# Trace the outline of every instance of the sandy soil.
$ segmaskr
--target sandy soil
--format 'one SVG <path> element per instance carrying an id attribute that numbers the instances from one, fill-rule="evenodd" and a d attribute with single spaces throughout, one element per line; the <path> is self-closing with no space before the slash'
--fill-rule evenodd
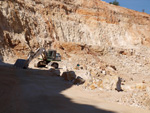
<path id="1" fill-rule="evenodd" d="M 29 69 L 26 70 L 22 69 L 17 69 L 13 67 L 11 65 L 0 63 L 0 72 L 1 70 L 0 77 L 0 113 L 82 113 L 135 113 L 149 113 L 150 111 L 138 108 L 121 105 L 120 105 L 116 103 L 111 103 L 104 100 L 109 96 L 105 94 L 105 92 L 95 92 L 83 89 L 82 86 L 77 86 L 65 81 L 60 77 L 57 77 L 48 71 L 47 70 Z"/>

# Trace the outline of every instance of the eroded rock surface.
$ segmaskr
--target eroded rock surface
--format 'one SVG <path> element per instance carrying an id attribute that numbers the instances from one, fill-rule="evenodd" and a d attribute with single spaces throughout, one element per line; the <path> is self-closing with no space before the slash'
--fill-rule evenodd
<path id="1" fill-rule="evenodd" d="M 102 47 L 114 47 L 135 48 L 139 45 L 145 45 L 149 46 L 150 30 L 150 16 L 147 14 L 134 11 L 120 7 L 117 7 L 98 0 L 78 0 L 80 1 L 72 0 L 30 0 L 32 1 L 24 0 L 5 0 L 0 2 L 0 20 L 1 18 L 0 27 L 1 51 L 2 56 L 6 50 L 10 52 L 11 50 L 13 55 L 26 55 L 26 51 L 32 50 L 42 46 L 46 47 L 55 41 L 68 42 L 74 42 L 84 44 L 101 46 Z"/>
<path id="2" fill-rule="evenodd" d="M 39 47 L 52 48 L 57 50 L 61 55 L 63 60 L 62 65 L 64 72 L 67 70 L 76 72 L 83 78 L 87 79 L 84 84 L 86 88 L 94 90 L 96 89 L 113 91 L 116 87 L 116 83 L 118 83 L 118 76 L 122 81 L 122 90 L 131 92 L 131 95 L 131 96 L 127 96 L 128 99 L 133 98 L 133 92 L 136 92 L 138 98 L 141 94 L 140 92 L 139 96 L 137 89 L 140 89 L 144 86 L 136 86 L 136 84 L 147 84 L 143 87 L 146 89 L 149 89 L 149 85 L 150 81 L 149 77 L 150 73 L 149 69 L 150 65 L 150 57 L 149 59 L 150 51 L 150 15 L 144 13 L 138 12 L 117 6 L 111 5 L 99 0 L 4 0 L 0 2 L 0 59 L 8 63 L 12 63 L 18 58 L 27 58 L 28 54 L 31 50 L 34 51 Z M 145 105 L 140 103 L 140 101 L 134 101 L 135 105 L 145 106 Z M 149 95 L 148 90 L 141 91 L 144 94 Z M 80 64 L 79 70 L 75 69 L 77 64 Z M 125 95 L 130 95 L 125 93 L 120 99 L 122 99 Z M 120 102 L 124 103 L 124 100 L 120 100 Z M 131 104 L 127 100 L 125 103 Z M 79 72 L 81 69 L 83 73 Z M 147 103 L 146 106 L 150 107 Z"/>

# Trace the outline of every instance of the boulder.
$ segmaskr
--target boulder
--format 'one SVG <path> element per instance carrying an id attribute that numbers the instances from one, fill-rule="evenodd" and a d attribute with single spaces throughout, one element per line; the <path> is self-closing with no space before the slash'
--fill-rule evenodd
<path id="1" fill-rule="evenodd" d="M 122 81 L 120 77 L 118 77 L 118 82 L 117 80 L 115 91 L 116 89 L 119 93 L 119 91 L 123 91 L 121 87 L 121 81 Z"/>
<path id="2" fill-rule="evenodd" d="M 111 90 L 113 90 L 122 91 L 121 86 L 121 78 L 115 75 L 109 76 L 111 75 L 106 75 L 108 76 L 104 77 L 103 81 L 103 85 L 104 89 Z"/>
<path id="3" fill-rule="evenodd" d="M 56 76 L 60 76 L 60 70 L 59 69 L 51 68 L 50 67 L 50 72 L 54 75 Z"/>
<path id="4" fill-rule="evenodd" d="M 87 70 L 75 70 L 76 75 L 77 75 L 84 79 L 85 80 L 90 80 L 91 79 L 91 75 L 89 71 Z"/>
<path id="5" fill-rule="evenodd" d="M 72 81 L 76 79 L 76 75 L 74 71 L 70 71 L 66 72 L 63 72 L 62 76 L 64 79 L 64 80 L 68 81 Z"/>
<path id="6" fill-rule="evenodd" d="M 84 79 L 79 76 L 74 80 L 74 82 L 72 83 L 80 85 L 78 84 L 82 84 L 86 81 Z"/>

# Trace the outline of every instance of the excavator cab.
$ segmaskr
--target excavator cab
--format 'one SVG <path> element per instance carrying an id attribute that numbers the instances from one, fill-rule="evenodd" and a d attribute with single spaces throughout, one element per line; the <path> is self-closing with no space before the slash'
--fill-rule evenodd
<path id="1" fill-rule="evenodd" d="M 50 61 L 61 61 L 61 57 L 59 53 L 56 52 L 56 50 L 48 50 L 47 53 L 47 60 Z"/>
<path id="2" fill-rule="evenodd" d="M 56 57 L 56 51 L 54 50 L 48 50 L 47 53 L 47 59 L 54 60 Z"/>

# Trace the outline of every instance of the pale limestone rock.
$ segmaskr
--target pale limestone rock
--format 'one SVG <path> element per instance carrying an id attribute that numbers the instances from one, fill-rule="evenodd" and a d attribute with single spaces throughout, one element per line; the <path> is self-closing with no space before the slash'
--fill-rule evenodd
<path id="1" fill-rule="evenodd" d="M 116 90 L 116 87 L 118 91 L 119 90 L 120 90 L 120 86 L 118 84 L 118 79 L 119 81 L 118 76 L 112 75 L 114 76 L 106 75 L 106 77 L 104 77 L 103 81 L 102 79 L 103 83 L 103 88 L 109 90 Z M 118 89 L 118 88 L 119 88 L 119 89 Z"/>
<path id="2" fill-rule="evenodd" d="M 89 71 L 87 70 L 74 70 L 74 72 L 75 72 L 77 76 L 79 76 L 85 80 L 90 80 L 91 79 L 91 75 Z"/>

